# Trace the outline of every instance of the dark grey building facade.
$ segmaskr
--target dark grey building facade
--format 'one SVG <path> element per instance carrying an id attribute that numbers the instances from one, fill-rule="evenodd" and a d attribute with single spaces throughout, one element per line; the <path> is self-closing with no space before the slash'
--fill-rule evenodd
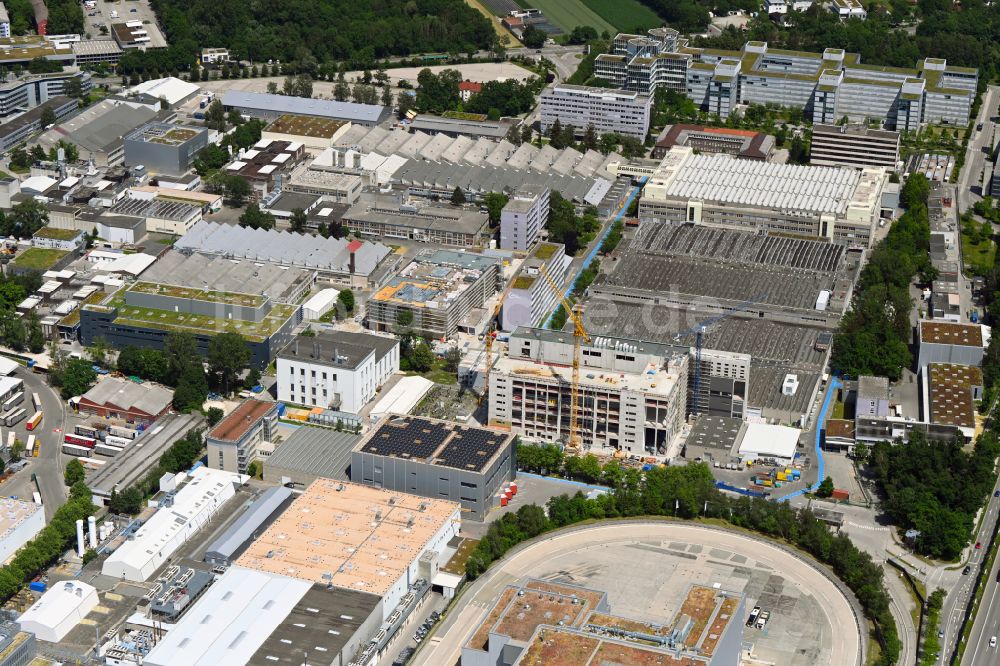
<path id="1" fill-rule="evenodd" d="M 126 166 L 144 165 L 148 173 L 181 176 L 189 170 L 197 153 L 208 145 L 208 132 L 205 128 L 184 126 L 168 123 L 150 123 L 135 130 L 124 138 L 124 162 Z"/>
<path id="2" fill-rule="evenodd" d="M 404 416 L 389 416 L 369 432 L 352 452 L 350 475 L 352 482 L 433 498 L 459 502 L 465 519 L 483 521 L 490 509 L 498 505 L 497 495 L 504 484 L 514 479 L 516 474 L 516 437 L 509 433 L 480 427 L 471 427 L 427 418 Z"/>

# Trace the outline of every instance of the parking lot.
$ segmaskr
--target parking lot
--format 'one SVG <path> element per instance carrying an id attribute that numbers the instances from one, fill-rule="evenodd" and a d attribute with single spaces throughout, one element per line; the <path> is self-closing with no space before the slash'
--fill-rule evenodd
<path id="1" fill-rule="evenodd" d="M 96 38 L 105 39 L 109 36 L 102 34 L 100 30 L 101 26 L 106 27 L 110 33 L 110 27 L 112 23 L 123 23 L 129 21 L 142 21 L 150 39 L 149 48 L 161 48 L 167 46 L 167 42 L 158 25 L 155 14 L 149 5 L 148 0 L 119 0 L 115 1 L 97 0 L 96 9 L 84 9 L 85 30 Z"/>

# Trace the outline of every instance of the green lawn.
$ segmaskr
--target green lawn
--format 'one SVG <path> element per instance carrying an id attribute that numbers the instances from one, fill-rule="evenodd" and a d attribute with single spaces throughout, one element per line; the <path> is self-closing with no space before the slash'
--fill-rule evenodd
<path id="1" fill-rule="evenodd" d="M 531 7 L 541 10 L 548 19 L 568 33 L 576 26 L 587 25 L 594 27 L 599 33 L 606 30 L 613 34 L 617 32 L 617 28 L 587 6 L 594 0 L 532 0 Z M 637 0 L 617 0 L 623 4 L 638 4 Z M 616 0 L 595 0 L 603 4 L 613 4 Z"/>
<path id="2" fill-rule="evenodd" d="M 63 257 L 69 253 L 61 250 L 33 247 L 26 250 L 21 254 L 15 258 L 13 264 L 18 267 L 30 270 L 37 270 L 44 271 L 50 268 Z"/>
<path id="3" fill-rule="evenodd" d="M 979 270 L 987 270 L 994 265 L 997 248 L 995 243 L 990 240 L 983 242 L 972 243 L 968 235 L 962 233 L 962 249 L 964 264 L 969 268 L 979 267 Z"/>
<path id="4" fill-rule="evenodd" d="M 662 25 L 663 21 L 650 9 L 636 0 L 582 0 L 585 5 L 607 21 L 616 27 L 618 31 L 631 33 Z"/>

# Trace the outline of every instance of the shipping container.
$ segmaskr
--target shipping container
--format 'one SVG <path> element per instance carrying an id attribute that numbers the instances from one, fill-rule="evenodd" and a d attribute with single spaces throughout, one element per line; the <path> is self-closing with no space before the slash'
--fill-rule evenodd
<path id="1" fill-rule="evenodd" d="M 96 440 L 92 438 L 73 434 L 66 434 L 64 438 L 65 443 L 84 447 L 91 449 L 95 446 Z"/>
<path id="2" fill-rule="evenodd" d="M 849 500 L 849 491 L 842 489 L 834 489 L 831 494 L 831 498 L 837 500 Z"/>
<path id="3" fill-rule="evenodd" d="M 68 443 L 64 443 L 62 446 L 62 453 L 73 456 L 89 458 L 92 454 L 92 450 L 86 447 Z"/>
<path id="4" fill-rule="evenodd" d="M 119 426 L 110 426 L 108 429 L 108 434 L 112 436 L 124 438 L 131 440 L 137 436 L 137 431 L 133 429 Z"/>
<path id="5" fill-rule="evenodd" d="M 108 445 L 114 446 L 119 448 L 123 448 L 131 444 L 133 440 L 129 438 L 121 437 L 113 435 L 107 435 L 104 439 L 104 443 Z"/>
<path id="6" fill-rule="evenodd" d="M 7 412 L 17 405 L 21 404 L 24 399 L 24 392 L 22 391 L 17 393 L 13 396 L 2 403 L 2 407 L 0 407 L 3 412 Z"/>
<path id="7" fill-rule="evenodd" d="M 39 581 L 34 581 L 29 584 L 29 589 L 35 592 L 44 593 L 46 590 L 46 583 Z"/>
<path id="8" fill-rule="evenodd" d="M 89 426 L 81 425 L 77 425 L 74 429 L 75 434 L 94 439 L 97 439 L 99 431 L 95 428 Z"/>
<path id="9" fill-rule="evenodd" d="M 104 456 L 113 457 L 121 453 L 123 449 L 119 447 L 98 442 L 94 448 L 94 453 Z"/>
<path id="10" fill-rule="evenodd" d="M 26 418 L 27 414 L 26 410 L 22 408 L 16 408 L 6 413 L 3 417 L 3 425 L 10 427 L 15 425 Z"/>
<path id="11" fill-rule="evenodd" d="M 41 506 L 42 504 L 42 499 L 40 494 L 38 491 L 34 491 L 33 494 L 33 500 L 35 504 Z"/>
<path id="12" fill-rule="evenodd" d="M 6 447 L 8 451 L 13 448 L 14 443 L 16 440 L 16 435 L 14 431 L 10 431 L 8 435 L 7 440 Z"/>
<path id="13" fill-rule="evenodd" d="M 35 411 L 41 411 L 42 407 L 40 398 L 37 392 L 32 392 L 32 400 Z"/>
<path id="14" fill-rule="evenodd" d="M 26 423 L 26 429 L 30 431 L 34 430 L 41 422 L 43 418 L 43 411 L 36 411 L 32 416 Z"/>

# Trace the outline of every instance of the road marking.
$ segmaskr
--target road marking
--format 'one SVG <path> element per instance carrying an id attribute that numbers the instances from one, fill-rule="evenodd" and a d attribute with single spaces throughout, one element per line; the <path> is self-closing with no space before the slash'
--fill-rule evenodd
<path id="1" fill-rule="evenodd" d="M 845 524 L 854 527 L 871 531 L 883 531 L 888 532 L 890 528 L 882 526 L 877 526 L 863 525 L 855 523 L 851 521 L 845 521 Z"/>

